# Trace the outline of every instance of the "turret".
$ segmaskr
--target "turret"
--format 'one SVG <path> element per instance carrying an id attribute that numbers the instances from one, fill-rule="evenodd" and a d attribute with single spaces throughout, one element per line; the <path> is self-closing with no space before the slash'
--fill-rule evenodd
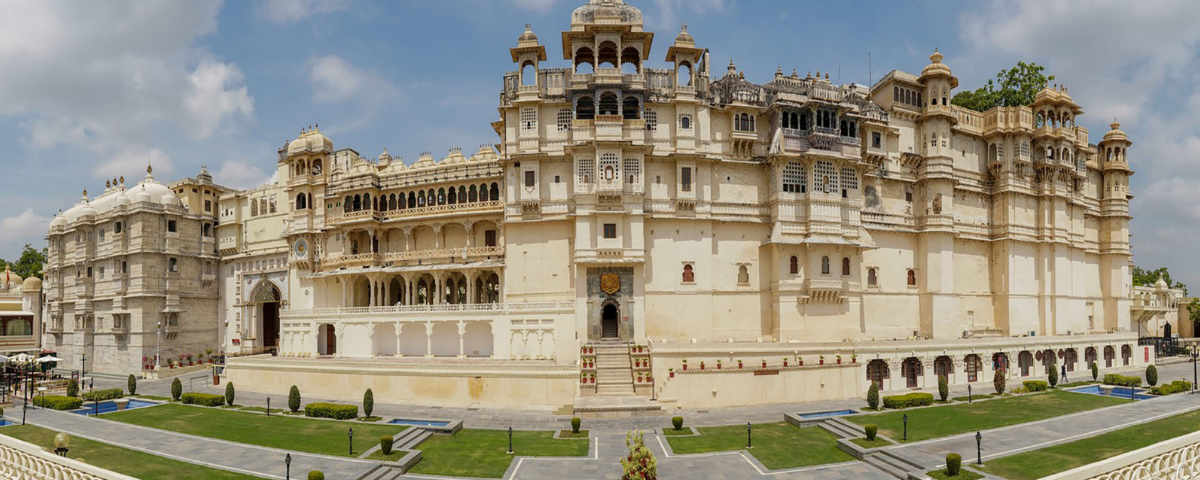
<path id="1" fill-rule="evenodd" d="M 529 86 L 538 86 L 538 80 L 539 62 L 547 60 L 545 47 L 539 43 L 537 35 L 532 32 L 530 24 L 526 24 L 526 29 L 519 37 L 516 47 L 510 48 L 510 52 L 513 62 L 519 64 L 519 79 L 520 85 Z"/>
<path id="2" fill-rule="evenodd" d="M 1102 141 L 1098 144 L 1097 148 L 1104 179 L 1102 199 L 1121 201 L 1127 203 L 1132 197 L 1129 192 L 1128 187 L 1129 176 L 1134 173 L 1129 166 L 1126 155 L 1127 148 L 1132 145 L 1126 134 L 1119 129 L 1120 125 L 1115 119 L 1110 125 L 1111 130 L 1105 134 Z"/>

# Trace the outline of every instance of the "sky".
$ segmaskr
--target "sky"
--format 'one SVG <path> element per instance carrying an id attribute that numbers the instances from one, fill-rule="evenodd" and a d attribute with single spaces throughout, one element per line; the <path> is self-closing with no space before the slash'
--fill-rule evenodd
<path id="1" fill-rule="evenodd" d="M 441 159 L 454 146 L 469 152 L 499 140 L 492 129 L 504 72 L 515 70 L 508 52 L 529 22 L 547 48 L 549 68 L 564 67 L 559 32 L 569 29 L 570 12 L 585 0 L 445 0 L 433 2 L 376 2 L 365 0 L 142 1 L 116 0 L 101 2 L 0 0 L 0 129 L 0 166 L 0 258 L 15 260 L 24 244 L 42 245 L 51 216 L 79 202 L 83 189 L 99 194 L 107 178 L 141 179 L 149 161 L 162 182 L 193 175 L 205 165 L 220 184 L 247 189 L 272 180 L 278 147 L 314 124 L 340 148 L 349 147 L 372 159 L 384 150 L 411 164 L 424 150 Z M 731 59 L 750 81 L 767 82 L 776 70 L 823 73 L 842 83 L 870 84 L 894 68 L 919 74 L 936 46 L 960 81 L 960 90 L 973 89 L 1020 60 L 1045 65 L 1085 111 L 1078 121 L 1097 143 L 1115 117 L 1130 136 L 1134 263 L 1147 268 L 1168 266 L 1174 278 L 1200 287 L 1200 255 L 1186 254 L 1200 236 L 1200 62 L 1198 58 L 1200 3 L 1193 0 L 1046 0 L 797 2 L 789 0 L 631 0 L 644 14 L 646 29 L 657 33 L 647 67 L 663 69 L 666 49 L 684 22 L 700 47 L 709 49 L 716 76 Z"/>

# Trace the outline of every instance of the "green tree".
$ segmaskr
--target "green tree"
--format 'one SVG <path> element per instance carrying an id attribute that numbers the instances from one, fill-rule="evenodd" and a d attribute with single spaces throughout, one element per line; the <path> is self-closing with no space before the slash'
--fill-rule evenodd
<path id="1" fill-rule="evenodd" d="M 1177 288 L 1183 290 L 1183 294 L 1187 296 L 1187 288 L 1185 284 L 1181 282 L 1176 282 L 1172 280 L 1167 267 L 1162 267 L 1152 270 L 1146 270 L 1134 265 L 1132 274 L 1134 286 L 1154 286 L 1160 277 L 1166 284 L 1168 288 Z M 1189 313 L 1192 309 L 1189 305 Z"/>
<path id="2" fill-rule="evenodd" d="M 1055 387 L 1059 380 L 1059 374 L 1058 370 L 1052 365 L 1048 373 L 1048 382 L 1051 387 Z"/>
<path id="3" fill-rule="evenodd" d="M 295 413 L 299 411 L 301 404 L 301 397 L 300 392 L 296 385 L 292 385 L 289 392 L 288 402 L 289 408 L 291 412 Z"/>
<path id="4" fill-rule="evenodd" d="M 47 250 L 44 248 L 40 250 L 33 248 L 30 244 L 26 244 L 23 249 L 21 255 L 17 261 L 11 264 L 12 271 L 23 278 L 28 278 L 32 276 L 42 278 L 42 269 L 46 259 L 46 254 Z"/>
<path id="5" fill-rule="evenodd" d="M 646 447 L 641 432 L 628 432 L 626 442 L 630 452 L 627 457 L 620 460 L 623 468 L 622 480 L 657 480 L 657 470 L 656 461 L 651 451 Z"/>
<path id="6" fill-rule="evenodd" d="M 230 406 L 234 405 L 235 394 L 235 390 L 233 382 L 228 382 L 225 391 L 225 396 L 226 404 Z"/>
<path id="7" fill-rule="evenodd" d="M 129 374 L 127 381 L 127 389 L 130 395 L 136 395 L 137 382 L 136 378 L 133 374 Z"/>
<path id="8" fill-rule="evenodd" d="M 941 402 L 946 402 L 948 398 L 949 392 L 947 377 L 944 375 L 940 375 L 938 378 L 938 391 Z"/>
<path id="9" fill-rule="evenodd" d="M 1010 69 L 1000 71 L 997 75 L 995 80 L 989 80 L 984 86 L 972 91 L 963 91 L 956 94 L 951 100 L 952 104 L 973 110 L 983 112 L 998 106 L 1023 106 L 1032 103 L 1037 93 L 1047 86 L 1056 77 L 1044 75 L 1044 67 L 1035 63 L 1027 63 L 1022 61 Z"/>
<path id="10" fill-rule="evenodd" d="M 364 394 L 363 403 L 363 409 L 365 417 L 370 417 L 372 416 L 374 400 L 372 391 L 369 387 Z"/>
<path id="11" fill-rule="evenodd" d="M 170 387 L 172 400 L 178 401 L 182 394 L 182 384 L 179 378 L 174 378 L 172 382 Z"/>
<path id="12" fill-rule="evenodd" d="M 867 399 L 869 408 L 872 410 L 878 410 L 879 406 L 879 392 L 878 385 L 873 381 L 872 381 L 868 391 Z"/>
<path id="13" fill-rule="evenodd" d="M 1093 379 L 1095 382 L 1098 378 L 1099 369 L 1098 368 L 1098 364 L 1096 361 L 1092 361 L 1090 366 Z"/>
<path id="14" fill-rule="evenodd" d="M 1156 368 L 1154 365 L 1150 365 L 1146 368 L 1145 375 L 1146 381 L 1148 385 L 1152 386 L 1156 386 L 1158 382 L 1158 373 Z"/>
<path id="15" fill-rule="evenodd" d="M 994 373 L 993 384 L 994 388 L 997 394 L 1003 394 L 1006 386 L 1006 379 L 1004 370 L 998 369 Z"/>

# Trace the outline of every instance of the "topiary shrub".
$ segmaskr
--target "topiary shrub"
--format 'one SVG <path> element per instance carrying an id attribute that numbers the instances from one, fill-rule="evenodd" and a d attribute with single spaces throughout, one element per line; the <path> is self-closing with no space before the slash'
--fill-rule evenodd
<path id="1" fill-rule="evenodd" d="M 221 395 L 193 392 L 183 393 L 181 397 L 182 404 L 197 405 L 215 407 L 221 406 L 225 404 L 226 398 Z"/>
<path id="2" fill-rule="evenodd" d="M 871 441 L 875 441 L 877 434 L 877 425 L 869 424 L 864 426 L 865 434 L 866 436 L 866 440 Z"/>
<path id="3" fill-rule="evenodd" d="M 67 397 L 73 398 L 78 397 L 78 383 L 71 379 L 68 383 L 66 391 Z"/>
<path id="4" fill-rule="evenodd" d="M 883 397 L 883 404 L 885 408 L 892 409 L 899 409 L 922 406 L 933 405 L 934 395 L 927 393 L 920 393 L 918 392 L 901 395 L 887 396 Z"/>
<path id="5" fill-rule="evenodd" d="M 1176 393 L 1186 392 L 1192 390 L 1192 383 L 1182 380 L 1178 380 L 1167 384 L 1165 384 L 1159 387 L 1150 387 L 1150 393 L 1157 395 L 1168 395 Z"/>
<path id="6" fill-rule="evenodd" d="M 673 426 L 674 430 L 678 431 L 682 430 L 684 424 L 684 420 L 682 416 L 674 416 L 671 421 Z"/>
<path id="7" fill-rule="evenodd" d="M 1052 367 L 1049 372 L 1048 379 L 1048 383 L 1050 387 L 1055 387 L 1059 380 L 1059 375 L 1058 370 Z"/>
<path id="8" fill-rule="evenodd" d="M 1036 380 L 1028 380 L 1023 382 L 1026 391 L 1031 392 L 1040 392 L 1048 390 L 1049 385 L 1046 381 Z"/>
<path id="9" fill-rule="evenodd" d="M 72 410 L 80 408 L 83 403 L 83 399 L 56 395 L 47 395 L 43 396 L 34 396 L 32 403 L 36 406 L 58 410 Z"/>
<path id="10" fill-rule="evenodd" d="M 1157 385 L 1158 381 L 1158 375 L 1156 367 L 1153 365 L 1149 365 L 1146 369 L 1145 376 L 1146 384 L 1152 387 Z"/>
<path id="11" fill-rule="evenodd" d="M 171 384 L 171 399 L 177 401 L 181 399 L 182 391 L 182 384 L 179 378 L 174 378 Z"/>
<path id="12" fill-rule="evenodd" d="M 331 418 L 341 420 L 346 420 L 358 418 L 358 406 L 352 405 L 345 405 L 329 403 L 310 403 L 305 406 L 305 416 L 317 418 Z"/>
<path id="13" fill-rule="evenodd" d="M 86 401 L 99 401 L 110 400 L 123 397 L 124 393 L 122 389 L 116 388 L 111 389 L 93 390 L 94 391 L 82 393 L 82 399 Z"/>
<path id="14" fill-rule="evenodd" d="M 946 474 L 951 477 L 958 476 L 961 472 L 961 468 L 962 460 L 961 455 L 953 453 L 946 455 Z"/>
<path id="15" fill-rule="evenodd" d="M 130 374 L 127 379 L 127 389 L 130 395 L 136 395 L 137 381 L 136 377 L 132 374 Z"/>
<path id="16" fill-rule="evenodd" d="M 325 477 L 322 471 L 317 470 L 308 472 L 308 480 L 325 480 Z"/>
<path id="17" fill-rule="evenodd" d="M 878 385 L 874 382 L 872 382 L 869 388 L 867 398 L 869 408 L 873 410 L 878 410 L 880 398 Z"/>
<path id="18" fill-rule="evenodd" d="M 1093 361 L 1090 366 L 1093 379 L 1094 382 L 1098 379 L 1099 373 L 1098 363 L 1095 361 Z"/>
<path id="19" fill-rule="evenodd" d="M 573 417 L 571 420 L 571 427 L 572 433 L 578 434 L 580 431 L 581 423 L 581 419 L 578 417 Z"/>
<path id="20" fill-rule="evenodd" d="M 373 391 L 369 388 L 364 392 L 363 403 L 363 408 L 364 416 L 368 417 L 372 416 L 374 399 L 373 401 Z"/>
<path id="21" fill-rule="evenodd" d="M 300 393 L 297 386 L 293 385 L 290 389 L 288 400 L 288 405 L 291 412 L 295 413 L 299 411 L 301 403 L 301 398 Z"/>
<path id="22" fill-rule="evenodd" d="M 997 395 L 1003 394 L 1005 390 L 1006 386 L 1006 378 L 1003 370 L 997 369 L 994 374 L 993 385 Z"/>
<path id="23" fill-rule="evenodd" d="M 940 375 L 938 378 L 938 392 L 940 399 L 940 401 L 945 402 L 947 401 L 949 394 L 949 389 L 947 377 L 944 375 Z"/>
<path id="24" fill-rule="evenodd" d="M 1102 383 L 1106 385 L 1122 386 L 1127 387 L 1140 387 L 1142 382 L 1141 377 L 1127 376 L 1116 374 L 1106 374 L 1103 378 Z"/>
<path id="25" fill-rule="evenodd" d="M 392 452 L 393 444 L 394 440 L 392 436 L 385 436 L 380 436 L 380 448 L 381 452 L 385 455 L 390 455 Z"/>
<path id="26" fill-rule="evenodd" d="M 224 398 L 227 405 L 233 406 L 235 397 L 235 388 L 233 383 L 229 381 L 225 389 Z"/>

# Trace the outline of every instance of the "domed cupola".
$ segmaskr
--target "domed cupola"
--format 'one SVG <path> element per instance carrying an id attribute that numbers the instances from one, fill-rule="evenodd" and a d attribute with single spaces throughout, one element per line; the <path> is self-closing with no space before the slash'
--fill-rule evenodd
<path id="1" fill-rule="evenodd" d="M 518 37 L 518 45 L 523 46 L 536 45 L 538 41 L 538 37 L 531 29 L 531 24 L 527 23 L 525 31 Z"/>

